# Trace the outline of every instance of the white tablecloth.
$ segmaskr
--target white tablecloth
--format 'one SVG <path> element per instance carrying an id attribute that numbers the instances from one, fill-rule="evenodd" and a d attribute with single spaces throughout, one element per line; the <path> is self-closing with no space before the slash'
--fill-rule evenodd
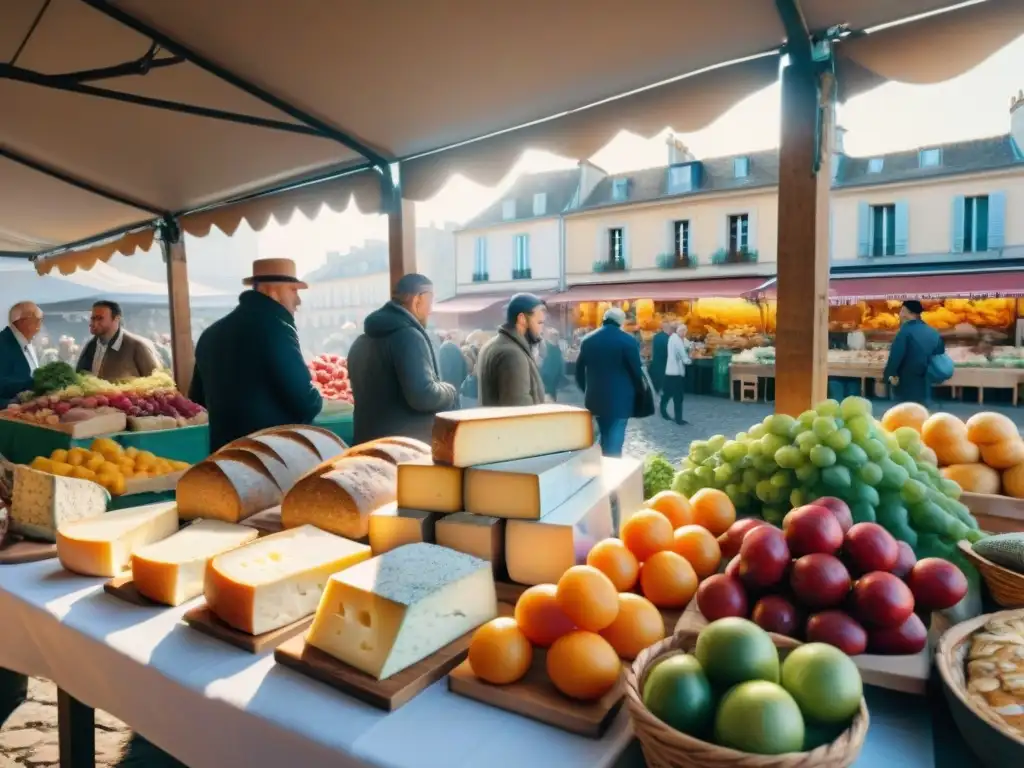
<path id="1" fill-rule="evenodd" d="M 0 566 L 0 667 L 51 680 L 78 700 L 122 719 L 151 742 L 193 768 L 245 765 L 251 768 L 377 766 L 392 768 L 470 768 L 512 766 L 600 767 L 613 765 L 632 739 L 624 709 L 602 740 L 585 739 L 449 693 L 442 680 L 399 710 L 388 715 L 274 663 L 272 653 L 254 656 L 205 636 L 181 623 L 181 617 L 195 602 L 176 608 L 142 608 L 125 603 L 102 592 L 102 581 L 67 574 L 55 559 L 26 565 Z"/>

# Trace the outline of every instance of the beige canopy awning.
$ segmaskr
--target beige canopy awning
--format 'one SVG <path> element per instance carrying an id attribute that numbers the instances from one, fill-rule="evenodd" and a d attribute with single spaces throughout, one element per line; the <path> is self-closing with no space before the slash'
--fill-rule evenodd
<path id="1" fill-rule="evenodd" d="M 354 196 L 362 211 L 380 211 L 380 171 L 402 159 L 404 196 L 417 201 L 430 197 L 454 171 L 489 184 L 505 175 L 525 148 L 537 147 L 579 158 L 593 153 L 624 127 L 649 136 L 666 126 L 689 131 L 705 126 L 742 98 L 776 79 L 776 55 L 701 73 L 708 67 L 778 50 L 786 37 L 774 4 L 765 0 L 639 0 L 626 6 L 612 0 L 523 0 L 507 3 L 454 0 L 420 3 L 384 0 L 326 3 L 319 0 L 22 0 L 0 4 L 0 251 L 36 254 L 175 215 L 185 231 L 202 236 L 213 225 L 232 233 L 243 219 L 259 230 L 272 217 L 285 222 L 296 209 L 313 216 L 325 204 L 338 211 Z M 1019 0 L 989 0 L 933 18 L 843 41 L 837 48 L 853 92 L 881 81 L 934 82 L 962 73 L 1024 31 Z M 954 0 L 857 0 L 800 0 L 810 30 L 845 23 L 856 31 L 959 4 Z M 96 258 L 127 247 L 110 243 L 93 249 Z M 328 180 L 277 195 L 269 193 L 313 179 Z M 662 82 L 614 103 L 597 103 Z"/>

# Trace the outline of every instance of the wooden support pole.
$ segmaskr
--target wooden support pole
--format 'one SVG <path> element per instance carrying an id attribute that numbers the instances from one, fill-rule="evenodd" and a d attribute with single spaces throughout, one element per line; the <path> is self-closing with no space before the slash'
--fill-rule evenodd
<path id="1" fill-rule="evenodd" d="M 776 365 L 776 411 L 795 416 L 827 397 L 828 295 L 830 254 L 829 211 L 831 172 L 831 152 L 834 128 L 834 78 L 830 73 L 816 74 L 811 65 L 793 62 L 782 73 L 782 115 L 779 176 Z M 815 173 L 816 142 L 820 142 L 820 167 Z M 817 125 L 819 105 L 824 108 L 819 135 Z"/>
<path id="2" fill-rule="evenodd" d="M 188 275 L 184 236 L 175 229 L 176 238 L 165 227 L 160 241 L 166 266 L 171 330 L 171 341 L 173 361 L 173 374 L 179 391 L 187 395 L 193 372 L 195 360 L 191 328 L 191 318 Z"/>
<path id="3" fill-rule="evenodd" d="M 59 754 L 59 768 L 93 768 L 95 764 L 95 713 L 93 709 L 67 694 L 63 689 L 57 688 L 57 695 Z"/>
<path id="4" fill-rule="evenodd" d="M 390 284 L 392 289 L 403 275 L 416 271 L 416 230 L 415 205 L 413 201 L 406 200 L 401 197 L 400 186 L 390 190 L 387 209 L 389 222 L 388 232 Z"/>

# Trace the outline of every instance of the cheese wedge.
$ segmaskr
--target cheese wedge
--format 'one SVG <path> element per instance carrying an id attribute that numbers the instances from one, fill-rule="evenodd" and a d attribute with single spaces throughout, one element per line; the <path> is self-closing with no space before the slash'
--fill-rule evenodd
<path id="1" fill-rule="evenodd" d="M 176 499 L 181 520 L 214 519 L 236 523 L 252 515 L 281 503 L 282 492 L 265 466 L 256 456 L 244 451 L 232 450 L 232 458 L 220 458 L 218 454 L 193 466 L 180 478 L 176 487 Z"/>
<path id="2" fill-rule="evenodd" d="M 16 465 L 14 472 L 13 494 L 9 517 L 10 531 L 31 538 L 55 542 L 58 527 L 73 521 L 97 516 L 106 512 L 109 495 L 104 488 L 88 480 L 57 476 L 35 470 L 23 465 Z"/>
<path id="3" fill-rule="evenodd" d="M 554 511 L 537 520 L 507 520 L 505 561 L 510 578 L 515 582 L 531 585 L 554 583 L 572 566 L 584 563 L 591 548 L 602 539 L 617 535 L 622 523 L 643 506 L 642 467 L 641 462 L 631 459 L 602 458 L 602 476 L 587 485 Z"/>
<path id="4" fill-rule="evenodd" d="M 132 554 L 131 563 L 133 582 L 139 593 L 155 602 L 176 606 L 202 594 L 205 570 L 208 561 L 215 556 L 255 540 L 259 534 L 255 528 L 214 520 L 200 520 L 159 542 L 142 547 Z"/>
<path id="5" fill-rule="evenodd" d="M 371 557 L 370 547 L 325 532 L 309 524 L 265 537 L 212 558 L 206 568 L 203 590 L 209 609 L 224 622 L 243 632 L 259 635 L 300 620 L 315 612 L 329 576 Z"/>
<path id="6" fill-rule="evenodd" d="M 176 506 L 172 501 L 107 512 L 99 516 L 64 524 L 58 530 L 56 539 L 58 559 L 66 569 L 83 575 L 113 577 L 128 569 L 133 552 L 147 545 L 165 539 L 178 530 L 178 518 Z"/>
<path id="7" fill-rule="evenodd" d="M 386 679 L 429 656 L 497 615 L 497 601 L 493 576 L 489 563 L 430 543 L 408 544 L 330 577 L 306 642 L 331 656 L 379 680 Z"/>
<path id="8" fill-rule="evenodd" d="M 436 523 L 435 534 L 437 544 L 491 562 L 496 575 L 502 575 L 505 570 L 504 548 L 505 528 L 506 521 L 501 518 L 471 514 L 467 512 L 460 512 L 441 517 Z"/>
<path id="9" fill-rule="evenodd" d="M 434 543 L 436 522 L 439 517 L 437 513 L 400 508 L 393 503 L 372 512 L 369 517 L 369 543 L 374 555 L 379 555 L 406 544 L 425 542 Z"/>
<path id="10" fill-rule="evenodd" d="M 601 473 L 601 449 L 597 443 L 590 447 L 577 452 L 567 452 L 472 467 L 465 470 L 465 510 L 475 514 L 517 519 L 537 519 L 552 511 Z"/>
<path id="11" fill-rule="evenodd" d="M 451 513 L 463 510 L 463 488 L 464 472 L 462 468 L 436 463 L 428 456 L 398 464 L 397 478 L 397 499 L 399 507 L 445 513 Z"/>
<path id="12" fill-rule="evenodd" d="M 557 404 L 543 404 L 523 407 L 486 407 L 438 413 L 435 419 L 432 434 L 432 454 L 435 462 L 460 467 L 466 467 L 588 448 L 594 443 L 594 426 L 591 414 L 583 408 Z"/>

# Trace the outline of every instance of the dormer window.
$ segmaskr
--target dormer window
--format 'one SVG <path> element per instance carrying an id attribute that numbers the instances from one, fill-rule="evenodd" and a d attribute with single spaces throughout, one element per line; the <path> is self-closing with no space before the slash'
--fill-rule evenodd
<path id="1" fill-rule="evenodd" d="M 919 160 L 921 168 L 937 167 L 941 165 L 941 150 L 937 148 L 923 150 L 921 151 Z"/>
<path id="2" fill-rule="evenodd" d="M 676 194 L 694 191 L 695 187 L 694 180 L 694 174 L 695 165 L 691 164 L 673 166 L 669 168 L 669 176 L 668 185 L 670 194 Z"/>
<path id="3" fill-rule="evenodd" d="M 547 204 L 547 196 L 545 192 L 534 193 L 533 200 L 533 216 L 542 216 L 546 214 Z"/>
<path id="4" fill-rule="evenodd" d="M 734 159 L 734 176 L 738 179 L 743 179 L 748 177 L 749 173 L 749 157 L 739 157 Z"/>
<path id="5" fill-rule="evenodd" d="M 882 172 L 884 164 L 884 158 L 873 158 L 868 161 L 868 165 L 867 169 L 868 173 L 875 174 Z"/>
<path id="6" fill-rule="evenodd" d="M 619 179 L 614 179 L 612 183 L 612 196 L 613 200 L 619 202 L 624 201 L 628 198 L 629 186 L 629 179 L 625 178 L 621 178 Z"/>
<path id="7" fill-rule="evenodd" d="M 504 200 L 502 206 L 502 216 L 503 220 L 512 220 L 516 218 L 516 202 L 514 199 Z"/>

